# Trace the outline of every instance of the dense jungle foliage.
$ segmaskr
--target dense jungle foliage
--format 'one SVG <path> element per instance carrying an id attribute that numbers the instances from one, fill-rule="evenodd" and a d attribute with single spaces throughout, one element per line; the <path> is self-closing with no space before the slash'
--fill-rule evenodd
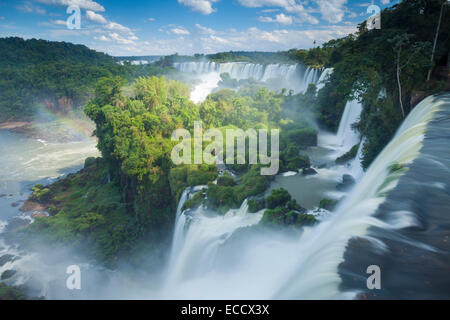
<path id="1" fill-rule="evenodd" d="M 170 71 L 154 65 L 134 66 L 129 64 L 119 65 L 114 58 L 107 55 L 90 49 L 82 45 L 76 45 L 64 42 L 54 42 L 33 39 L 27 40 L 15 37 L 0 38 L 0 122 L 16 120 L 30 120 L 37 108 L 41 106 L 64 114 L 77 107 L 84 105 L 93 95 L 96 82 L 102 77 L 119 75 L 128 80 L 141 76 L 156 75 Z"/>
<path id="2" fill-rule="evenodd" d="M 160 77 L 139 78 L 130 86 L 125 85 L 126 81 L 119 77 L 100 78 L 95 90 L 95 98 L 86 105 L 85 112 L 96 124 L 95 134 L 98 138 L 98 147 L 102 154 L 102 159 L 88 161 L 84 170 L 48 187 L 36 186 L 33 190 L 33 199 L 47 207 L 51 213 L 50 217 L 38 219 L 27 231 L 30 235 L 37 234 L 51 243 L 67 243 L 87 247 L 92 256 L 108 265 L 113 265 L 120 256 L 137 252 L 142 247 L 158 250 L 158 244 L 167 243 L 171 233 L 176 205 L 182 192 L 187 186 L 208 185 L 208 202 L 198 198 L 192 206 L 204 203 L 210 207 L 224 213 L 231 208 L 238 208 L 245 198 L 264 194 L 272 177 L 260 175 L 260 165 L 233 165 L 229 167 L 239 176 L 236 180 L 225 175 L 220 177 L 216 165 L 173 165 L 170 153 L 177 142 L 171 139 L 172 132 L 179 127 L 193 131 L 195 121 L 202 120 L 203 130 L 214 127 L 224 132 L 228 129 L 239 128 L 245 130 L 251 128 L 280 129 L 280 172 L 310 167 L 309 158 L 299 155 L 300 149 L 317 144 L 317 134 L 313 127 L 301 119 L 301 111 L 292 99 L 264 88 L 248 86 L 241 91 L 222 90 L 210 95 L 203 103 L 195 104 L 189 100 L 189 87 L 182 83 Z M 311 90 L 306 95 L 315 94 Z"/>
<path id="3" fill-rule="evenodd" d="M 439 0 L 406 0 L 381 12 L 381 29 L 368 30 L 365 23 L 361 24 L 357 34 L 329 42 L 319 49 L 313 49 L 307 54 L 318 55 L 317 64 L 335 68 L 327 84 L 319 93 L 318 99 L 320 123 L 331 130 L 336 130 L 347 101 L 354 96 L 363 102 L 363 111 L 360 122 L 356 126 L 365 140 L 363 151 L 363 165 L 367 168 L 390 140 L 405 117 L 420 99 L 449 88 L 449 79 L 438 75 L 439 68 L 450 67 L 450 7 Z M 442 18 L 434 55 L 431 60 L 432 51 L 441 9 L 443 10 Z M 426 79 L 430 68 L 433 72 L 429 81 Z"/>

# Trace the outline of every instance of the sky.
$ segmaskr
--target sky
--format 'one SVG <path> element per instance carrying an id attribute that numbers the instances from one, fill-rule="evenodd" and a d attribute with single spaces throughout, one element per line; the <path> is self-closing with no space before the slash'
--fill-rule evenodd
<path id="1" fill-rule="evenodd" d="M 360 1 L 338 0 L 147 0 L 0 0 L 0 37 L 19 36 L 27 39 L 34 38 L 83 44 L 91 48 L 114 56 L 155 55 L 210 53 L 229 51 L 277 51 L 299 48 L 307 49 L 335 38 L 340 38 L 356 31 L 356 26 L 371 15 L 367 10 L 370 5 L 376 5 L 382 9 L 398 2 L 391 0 L 365 0 Z M 66 12 L 71 4 L 80 8 L 80 29 L 68 29 L 67 22 L 75 11 Z"/>

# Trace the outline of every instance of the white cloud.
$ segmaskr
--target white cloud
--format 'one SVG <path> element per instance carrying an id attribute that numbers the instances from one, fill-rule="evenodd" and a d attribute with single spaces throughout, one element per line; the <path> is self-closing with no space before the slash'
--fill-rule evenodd
<path id="1" fill-rule="evenodd" d="M 216 32 L 216 31 L 210 28 L 205 27 L 199 24 L 194 25 L 199 29 L 201 33 L 206 34 L 215 34 Z"/>
<path id="2" fill-rule="evenodd" d="M 113 22 L 109 22 L 105 27 L 110 30 L 113 30 L 123 32 L 131 32 L 131 29 L 122 25 L 118 23 Z"/>
<path id="3" fill-rule="evenodd" d="M 343 20 L 344 15 L 347 10 L 346 6 L 347 0 L 318 0 L 304 1 L 302 2 L 294 0 L 238 0 L 240 4 L 246 7 L 258 8 L 261 7 L 277 7 L 281 8 L 288 13 L 296 14 L 298 19 L 294 19 L 294 22 L 317 24 L 319 23 L 318 19 L 311 14 L 321 13 L 322 19 L 330 23 L 337 23 Z M 274 22 L 267 19 L 261 19 L 265 22 Z"/>
<path id="4" fill-rule="evenodd" d="M 336 23 L 341 22 L 344 16 L 346 10 L 345 5 L 347 2 L 347 0 L 316 0 L 317 4 L 322 15 L 322 18 L 327 21 L 331 23 Z"/>
<path id="5" fill-rule="evenodd" d="M 86 17 L 91 21 L 103 24 L 106 24 L 107 22 L 107 20 L 100 14 L 98 14 L 90 10 L 87 10 L 86 13 Z"/>
<path id="6" fill-rule="evenodd" d="M 390 3 L 390 0 L 381 0 L 381 2 L 384 6 L 385 5 Z"/>
<path id="7" fill-rule="evenodd" d="M 119 43 L 120 44 L 134 44 L 134 42 L 133 40 L 137 39 L 136 37 L 132 36 L 129 38 L 127 38 L 117 33 L 113 32 L 111 33 L 109 33 L 109 37 L 113 40 Z M 134 38 L 136 39 L 133 39 Z"/>
<path id="8" fill-rule="evenodd" d="M 261 16 L 259 19 L 260 22 L 268 22 L 277 23 L 285 25 L 290 25 L 293 23 L 293 19 L 292 16 L 288 16 L 282 13 L 275 16 L 277 17 L 274 18 Z"/>
<path id="9" fill-rule="evenodd" d="M 178 0 L 178 3 L 182 4 L 190 8 L 194 11 L 207 15 L 208 15 L 216 11 L 217 10 L 212 7 L 212 4 L 219 1 L 220 0 Z"/>
<path id="10" fill-rule="evenodd" d="M 95 36 L 94 39 L 102 41 L 109 42 L 111 41 L 111 39 L 104 35 L 102 35 L 99 37 Z"/>
<path id="11" fill-rule="evenodd" d="M 37 6 L 36 6 L 29 2 L 26 2 L 22 4 L 15 7 L 20 11 L 28 13 L 35 13 L 39 14 L 44 15 L 46 14 L 46 10 L 43 9 Z"/>
<path id="12" fill-rule="evenodd" d="M 290 5 L 292 1 L 286 0 L 239 0 L 240 4 L 246 7 L 262 7 L 267 6 L 282 7 L 286 7 Z"/>
<path id="13" fill-rule="evenodd" d="M 67 22 L 63 20 L 51 20 L 50 22 L 55 25 L 57 25 L 66 26 L 67 24 Z"/>
<path id="14" fill-rule="evenodd" d="M 190 33 L 189 31 L 182 27 L 175 27 L 177 28 L 173 28 L 169 31 L 171 31 L 171 33 L 178 35 L 189 35 Z"/>
<path id="15" fill-rule="evenodd" d="M 146 20 L 146 21 L 150 22 L 154 22 L 156 19 L 151 17 Z"/>
<path id="16" fill-rule="evenodd" d="M 83 9 L 102 12 L 106 10 L 103 6 L 96 2 L 91 0 L 34 0 L 36 1 L 44 4 L 58 6 L 62 6 L 77 5 L 82 9 Z"/>

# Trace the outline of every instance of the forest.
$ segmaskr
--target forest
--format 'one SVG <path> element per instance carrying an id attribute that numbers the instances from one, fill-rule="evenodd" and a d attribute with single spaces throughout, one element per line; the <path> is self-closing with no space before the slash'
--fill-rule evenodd
<path id="1" fill-rule="evenodd" d="M 79 45 L 63 42 L 54 42 L 34 39 L 28 40 L 15 37 L 9 38 L 0 38 L 0 122 L 19 120 L 30 120 L 39 108 L 47 108 L 63 114 L 86 104 L 93 95 L 96 82 L 102 77 L 121 75 L 124 79 L 131 80 L 139 76 L 146 76 L 166 73 L 171 71 L 153 65 L 135 66 L 129 65 L 119 65 L 113 57 L 90 49 L 83 45 Z"/>

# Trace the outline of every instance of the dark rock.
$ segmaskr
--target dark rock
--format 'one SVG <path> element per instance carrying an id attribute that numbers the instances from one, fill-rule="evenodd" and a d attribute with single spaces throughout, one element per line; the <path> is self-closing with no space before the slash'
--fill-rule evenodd
<path id="1" fill-rule="evenodd" d="M 30 223 L 30 220 L 24 219 L 17 217 L 15 217 L 11 219 L 5 229 L 6 233 L 7 232 L 13 231 L 21 227 L 26 226 Z"/>
<path id="2" fill-rule="evenodd" d="M 0 194 L 0 198 L 6 197 L 8 195 L 4 194 Z"/>
<path id="3" fill-rule="evenodd" d="M 336 189 L 340 191 L 346 191 L 352 187 L 355 183 L 355 181 L 353 177 L 350 175 L 347 174 L 343 175 L 343 181 L 336 186 Z"/>
<path id="4" fill-rule="evenodd" d="M 355 179 L 350 175 L 347 174 L 343 175 L 343 183 L 346 184 L 353 184 L 355 183 Z"/>
<path id="5" fill-rule="evenodd" d="M 316 170 L 312 168 L 305 168 L 304 170 L 303 168 L 302 174 L 305 175 L 314 175 L 318 174 Z"/>
<path id="6" fill-rule="evenodd" d="M 15 260 L 16 260 L 14 255 L 8 254 L 6 254 L 0 257 L 0 267 L 4 265 L 9 262 L 11 262 Z"/>
<path id="7" fill-rule="evenodd" d="M 18 207 L 20 204 L 17 202 L 15 202 L 10 205 L 13 207 Z"/>
<path id="8" fill-rule="evenodd" d="M 14 276 L 17 272 L 16 270 L 7 270 L 3 272 L 0 279 L 3 280 L 9 279 L 10 278 Z"/>

